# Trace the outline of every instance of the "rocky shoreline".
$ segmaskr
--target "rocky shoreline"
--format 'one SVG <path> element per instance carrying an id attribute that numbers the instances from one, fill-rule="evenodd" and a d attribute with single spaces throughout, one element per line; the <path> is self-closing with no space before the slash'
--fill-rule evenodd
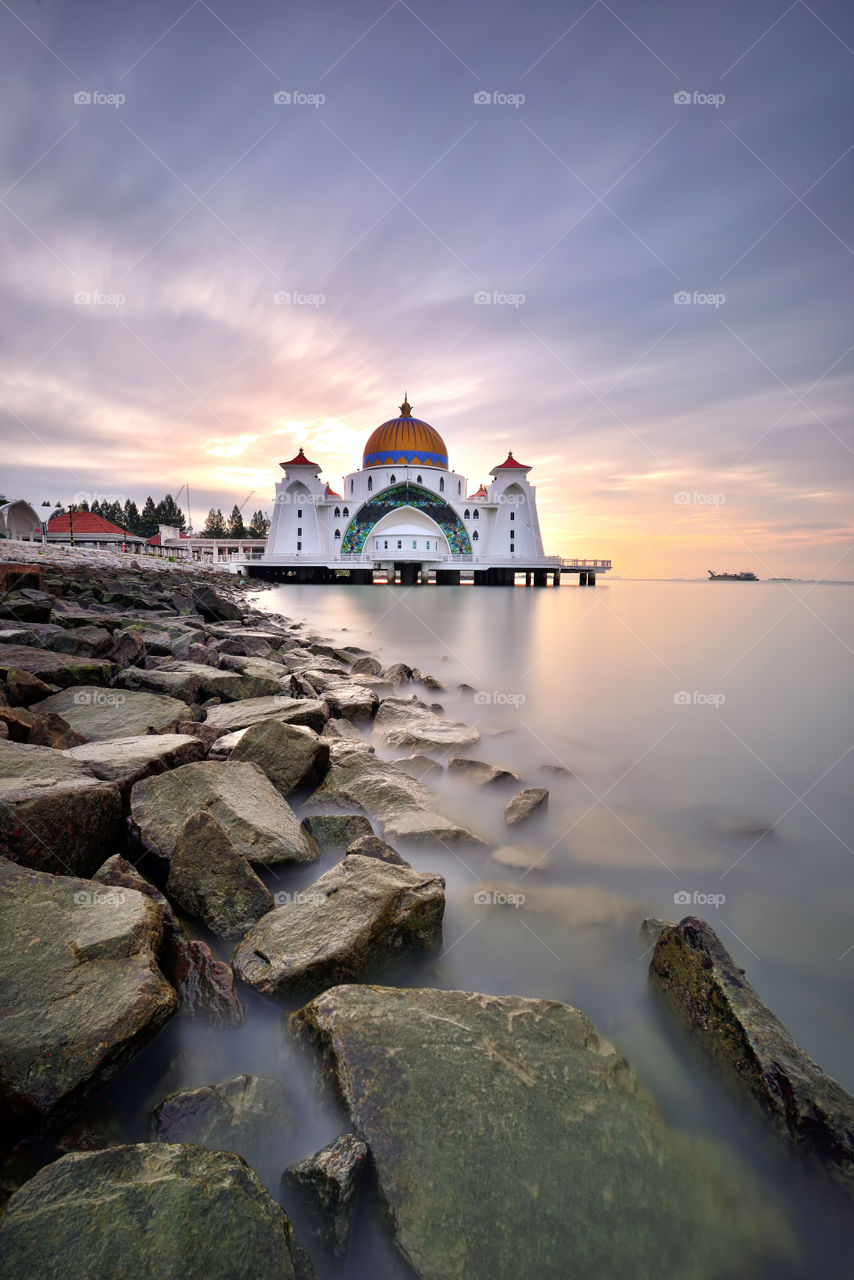
<path id="1" fill-rule="evenodd" d="M 509 866 L 524 866 L 531 852 L 512 842 L 548 801 L 548 791 L 476 758 L 478 729 L 444 717 L 437 678 L 313 633 L 308 626 L 253 608 L 253 588 L 216 567 L 0 542 L 0 1134 L 5 1211 L 0 1221 L 0 1275 L 202 1277 L 328 1275 L 345 1254 L 358 1184 L 369 1167 L 402 1258 L 417 1277 L 655 1276 L 715 1277 L 791 1261 L 797 1246 L 767 1187 L 718 1145 L 671 1130 L 628 1063 L 579 1011 L 557 1001 L 393 985 L 442 948 L 446 882 L 429 864 L 436 849 L 490 849 L 482 834 L 444 813 L 430 782 L 447 770 L 470 786 L 474 804 L 503 811 L 507 843 L 492 854 Z M 845 1197 L 854 1188 L 854 1099 L 807 1058 L 763 1004 L 705 921 L 646 922 L 654 947 L 649 976 L 707 1055 L 789 1148 Z M 242 1157 L 263 1137 L 272 1163 L 294 1121 L 287 1081 L 247 1073 L 162 1097 L 151 1116 L 150 1142 L 128 1144 L 121 1135 L 80 1129 L 80 1113 L 174 1018 L 197 1019 L 224 1032 L 243 1023 L 248 994 L 282 1004 L 283 1035 L 302 1047 L 345 1108 L 350 1128 L 329 1145 L 284 1169 L 277 1201 Z M 332 852 L 339 860 L 296 893 L 280 889 L 284 879 Z M 298 1241 L 288 1213 L 308 1199 L 314 1225 Z"/>

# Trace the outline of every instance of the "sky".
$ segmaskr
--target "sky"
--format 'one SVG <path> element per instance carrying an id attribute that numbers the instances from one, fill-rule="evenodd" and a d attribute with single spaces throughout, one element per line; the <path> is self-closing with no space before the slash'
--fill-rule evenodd
<path id="1" fill-rule="evenodd" d="M 1 0 L 0 106 L 0 492 L 34 502 L 159 497 L 188 484 L 197 529 L 210 506 L 270 510 L 279 463 L 303 445 L 333 486 L 360 464 L 364 440 L 408 394 L 416 414 L 437 428 L 472 492 L 510 449 L 532 469 L 547 552 L 611 558 L 623 577 L 699 577 L 709 569 L 854 580 L 851 530 L 854 375 L 854 7 L 842 0 L 681 2 L 372 0 L 211 2 Z"/>

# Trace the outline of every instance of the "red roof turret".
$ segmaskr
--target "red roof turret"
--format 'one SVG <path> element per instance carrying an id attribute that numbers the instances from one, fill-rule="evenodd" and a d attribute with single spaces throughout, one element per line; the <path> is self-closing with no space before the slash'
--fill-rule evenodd
<path id="1" fill-rule="evenodd" d="M 506 469 L 522 470 L 527 471 L 531 470 L 530 466 L 518 462 L 513 456 L 512 450 L 510 451 L 505 461 L 501 464 L 491 469 L 490 474 L 494 475 L 497 472 Z"/>
<path id="2" fill-rule="evenodd" d="M 306 458 L 302 445 L 296 457 L 286 462 L 281 462 L 279 465 L 283 470 L 301 466 L 310 467 L 316 470 L 320 471 L 320 466 Z"/>

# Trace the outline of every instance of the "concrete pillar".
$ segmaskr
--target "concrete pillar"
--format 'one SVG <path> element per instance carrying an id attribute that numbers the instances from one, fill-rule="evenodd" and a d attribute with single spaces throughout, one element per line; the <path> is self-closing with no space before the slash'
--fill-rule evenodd
<path id="1" fill-rule="evenodd" d="M 534 570 L 534 586 L 538 587 L 547 585 L 547 572 L 544 570 Z"/>
<path id="2" fill-rule="evenodd" d="M 525 571 L 525 586 L 529 588 L 532 584 L 532 575 L 530 571 Z"/>
<path id="3" fill-rule="evenodd" d="M 579 586 L 586 586 L 588 581 L 588 576 L 586 571 L 581 571 L 579 575 Z"/>
<path id="4" fill-rule="evenodd" d="M 487 571 L 473 571 L 473 583 L 475 587 L 488 585 L 488 575 Z"/>
<path id="5" fill-rule="evenodd" d="M 415 585 L 417 581 L 420 566 L 406 561 L 401 568 L 401 584 L 408 586 Z"/>
<path id="6" fill-rule="evenodd" d="M 588 572 L 588 586 L 596 586 L 596 576 L 595 572 Z"/>
<path id="7" fill-rule="evenodd" d="M 561 573 L 560 569 L 555 569 L 553 575 L 553 586 L 558 588 L 561 584 Z"/>
<path id="8" fill-rule="evenodd" d="M 436 585 L 460 585 L 460 570 L 436 570 Z"/>

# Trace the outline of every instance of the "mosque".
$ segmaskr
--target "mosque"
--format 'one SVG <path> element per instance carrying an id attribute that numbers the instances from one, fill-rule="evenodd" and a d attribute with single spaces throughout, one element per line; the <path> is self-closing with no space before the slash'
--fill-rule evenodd
<path id="1" fill-rule="evenodd" d="M 381 424 L 367 437 L 360 468 L 344 477 L 342 494 L 335 491 L 321 477 L 321 466 L 307 458 L 302 447 L 291 460 L 280 463 L 285 476 L 276 485 L 273 515 L 265 551 L 259 560 L 246 561 L 244 571 L 303 582 L 328 581 L 345 575 L 353 582 L 372 583 L 375 571 L 390 582 L 414 583 L 435 577 L 437 584 L 459 584 L 462 574 L 478 584 L 513 585 L 517 573 L 525 574 L 526 584 L 545 585 L 549 575 L 557 586 L 562 572 L 579 572 L 579 581 L 594 586 L 596 573 L 610 568 L 610 561 L 566 561 L 544 554 L 534 488 L 528 480 L 532 467 L 516 459 L 512 452 L 490 471 L 492 482 L 470 493 L 467 479 L 450 469 L 447 445 L 433 426 L 415 416 L 406 396 L 397 416 Z"/>

